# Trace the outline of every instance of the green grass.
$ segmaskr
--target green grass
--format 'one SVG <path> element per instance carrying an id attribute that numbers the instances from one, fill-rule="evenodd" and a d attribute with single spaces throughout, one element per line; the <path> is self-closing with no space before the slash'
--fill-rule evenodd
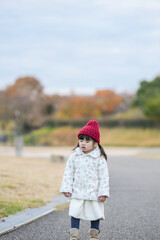
<path id="1" fill-rule="evenodd" d="M 29 134 L 24 136 L 24 144 L 28 145 L 32 145 L 33 146 L 39 144 L 37 145 L 41 145 L 50 146 L 51 145 L 50 140 L 49 142 L 47 138 L 49 135 L 55 128 L 51 127 L 43 127 L 43 128 L 36 130 Z"/>
<path id="2" fill-rule="evenodd" d="M 7 202 L 0 202 L 0 218 L 5 217 L 7 217 L 9 215 L 14 214 L 19 211 L 22 211 L 24 209 L 23 206 L 22 207 L 19 203 Z"/>
<path id="3" fill-rule="evenodd" d="M 12 215 L 27 208 L 39 207 L 45 204 L 44 201 L 40 200 L 30 200 L 32 201 L 27 200 L 22 203 L 23 202 L 14 202 L 0 201 L 0 218 L 6 217 L 10 215 Z"/>
<path id="4" fill-rule="evenodd" d="M 61 127 L 57 128 L 48 127 L 44 127 L 44 128 L 37 130 L 33 131 L 32 133 L 25 136 L 24 137 L 24 143 L 25 145 L 29 145 L 36 146 L 34 145 L 45 146 L 50 146 L 69 145 L 74 145 L 77 138 L 76 136 L 77 136 L 76 132 L 77 130 L 70 127 Z"/>

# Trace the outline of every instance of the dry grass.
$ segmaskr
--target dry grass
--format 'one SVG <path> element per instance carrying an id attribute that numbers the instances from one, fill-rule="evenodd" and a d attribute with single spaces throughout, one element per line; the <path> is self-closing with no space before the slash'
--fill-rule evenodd
<path id="1" fill-rule="evenodd" d="M 101 138 L 101 144 L 104 146 L 132 146 L 153 147 L 160 146 L 160 129 L 148 128 L 135 128 L 137 127 L 127 128 L 123 127 L 107 128 L 102 127 L 100 128 Z M 51 130 L 45 134 L 46 135 L 41 134 L 40 130 L 37 130 L 39 134 L 37 138 L 36 137 L 35 145 L 56 146 L 75 146 L 77 142 L 77 134 L 80 129 L 81 128 L 65 127 L 61 127 Z M 36 134 L 36 132 L 31 134 L 34 136 L 31 137 L 30 142 L 31 143 L 27 145 L 32 145 L 32 140 L 31 142 L 32 137 L 34 138 Z"/>
<path id="2" fill-rule="evenodd" d="M 139 154 L 135 157 L 142 158 L 156 159 L 160 159 L 160 154 Z"/>
<path id="3" fill-rule="evenodd" d="M 30 207 L 34 207 L 39 206 L 49 201 L 55 195 L 59 194 L 59 191 L 65 166 L 65 163 L 54 163 L 48 160 L 36 159 L 29 158 L 5 157 L 0 156 L 0 217 L 6 216 L 20 210 Z"/>
<path id="4" fill-rule="evenodd" d="M 148 128 L 144 129 L 138 128 L 102 128 L 100 129 L 101 135 L 101 142 L 102 146 L 132 146 L 151 147 L 160 146 L 160 129 L 154 129 Z"/>
<path id="5" fill-rule="evenodd" d="M 59 211 L 65 210 L 65 209 L 69 207 L 69 202 L 62 204 L 56 206 L 56 210 Z"/>

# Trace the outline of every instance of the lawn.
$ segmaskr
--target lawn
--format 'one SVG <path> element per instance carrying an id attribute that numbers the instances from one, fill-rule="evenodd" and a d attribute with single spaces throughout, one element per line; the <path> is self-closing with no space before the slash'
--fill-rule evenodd
<path id="1" fill-rule="evenodd" d="M 4 156 L 0 156 L 0 218 L 1 218 L 30 207 L 37 207 L 42 205 L 51 200 L 53 196 L 59 194 L 60 185 L 62 180 L 63 172 L 64 174 L 65 163 L 57 163 L 47 160 L 31 158 L 23 158 Z M 130 146 L 147 147 L 160 147 L 160 129 L 143 128 L 145 129 L 137 128 L 100 128 L 101 138 L 101 146 L 125 146 L 132 147 Z M 71 150 L 77 144 L 77 134 L 79 130 L 78 128 L 64 127 L 53 129 L 43 129 L 33 132 L 25 138 L 28 145 L 46 146 L 71 146 Z"/>
<path id="2" fill-rule="evenodd" d="M 147 147 L 159 147 L 160 145 L 160 129 L 144 128 L 125 128 L 121 127 L 123 128 L 101 128 L 101 144 L 105 146 L 128 146 Z"/>
<path id="3" fill-rule="evenodd" d="M 50 201 L 53 196 L 59 194 L 59 191 L 65 166 L 65 163 L 55 163 L 48 160 L 30 158 L 6 157 L 0 156 L 0 218 L 4 217 L 30 207 L 37 207 L 41 206 Z"/>
<path id="4" fill-rule="evenodd" d="M 160 129 L 148 128 L 127 128 L 123 127 L 107 128 L 102 127 L 100 128 L 101 138 L 101 144 L 104 146 L 127 146 L 150 147 L 155 147 L 160 146 Z M 26 135 L 24 138 L 24 143 L 27 145 L 31 145 L 31 146 L 35 145 L 40 146 L 75 146 L 77 142 L 77 134 L 80 129 L 79 128 L 65 127 L 60 127 L 58 128 L 50 128 L 49 130 L 46 128 L 38 130 L 35 131 L 30 134 Z"/>

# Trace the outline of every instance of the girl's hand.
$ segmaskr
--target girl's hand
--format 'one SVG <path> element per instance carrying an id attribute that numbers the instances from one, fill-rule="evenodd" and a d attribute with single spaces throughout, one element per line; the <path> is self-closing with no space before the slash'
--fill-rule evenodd
<path id="1" fill-rule="evenodd" d="M 71 193 L 67 192 L 64 192 L 65 197 L 71 197 Z"/>
<path id="2" fill-rule="evenodd" d="M 98 201 L 103 202 L 106 200 L 107 196 L 100 196 L 99 198 L 98 196 Z"/>

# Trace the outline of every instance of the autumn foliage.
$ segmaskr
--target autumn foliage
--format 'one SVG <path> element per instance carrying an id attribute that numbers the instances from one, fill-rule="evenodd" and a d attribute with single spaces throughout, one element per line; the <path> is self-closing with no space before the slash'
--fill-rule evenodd
<path id="1" fill-rule="evenodd" d="M 17 79 L 14 84 L 11 85 L 2 91 L 0 91 L 0 119 L 6 121 L 12 119 L 19 118 L 20 122 L 35 126 L 39 126 L 47 120 L 60 119 L 73 119 L 92 118 L 96 118 L 103 117 L 114 112 L 118 105 L 122 102 L 122 98 L 114 92 L 110 90 L 105 90 L 97 91 L 95 95 L 91 96 L 70 96 L 48 95 L 44 93 L 43 87 L 37 79 L 33 77 L 26 76 Z"/>
<path id="2" fill-rule="evenodd" d="M 78 97 L 71 97 L 71 98 L 67 100 L 69 101 L 61 102 L 58 110 L 56 114 L 55 115 L 56 118 L 68 118 L 73 117 L 71 118 L 78 119 L 84 117 L 86 118 L 91 117 L 99 116 L 100 114 L 100 112 L 96 106 L 95 101 L 94 103 L 93 98 L 87 97 L 80 97 L 76 96 Z"/>
<path id="3" fill-rule="evenodd" d="M 95 97 L 96 97 L 96 101 L 101 112 L 101 115 L 104 115 L 114 112 L 115 108 L 122 102 L 122 98 L 112 91 L 110 90 L 100 90 L 102 91 L 97 91 Z"/>
<path id="4" fill-rule="evenodd" d="M 102 117 L 107 115 L 113 113 L 118 105 L 122 102 L 122 98 L 114 93 L 113 91 L 107 90 L 103 90 L 101 91 L 97 91 L 95 95 L 90 97 L 79 97 L 77 96 L 71 97 L 66 101 L 62 101 L 59 106 L 58 110 L 55 115 L 56 118 L 70 118 L 77 119 L 85 117 L 86 118 Z"/>

